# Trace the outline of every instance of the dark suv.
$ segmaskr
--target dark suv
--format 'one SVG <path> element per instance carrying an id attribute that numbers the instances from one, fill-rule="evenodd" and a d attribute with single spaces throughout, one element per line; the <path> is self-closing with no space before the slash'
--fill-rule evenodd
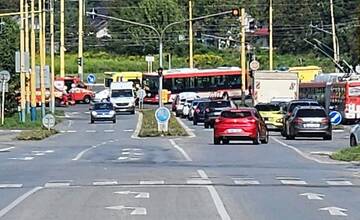
<path id="1" fill-rule="evenodd" d="M 197 106 L 194 111 L 193 118 L 193 125 L 197 125 L 200 122 L 204 122 L 205 116 L 205 109 L 207 108 L 210 101 L 208 100 L 204 100 L 206 101 L 199 101 L 198 105 Z"/>
<path id="2" fill-rule="evenodd" d="M 282 136 L 286 136 L 286 134 L 287 126 L 286 128 L 287 121 L 290 117 L 291 116 L 294 109 L 299 106 L 320 106 L 320 105 L 317 101 L 313 100 L 307 100 L 303 99 L 305 100 L 295 100 L 291 101 L 286 105 L 284 109 L 283 128 L 282 133 L 281 131 Z"/>
<path id="3" fill-rule="evenodd" d="M 213 129 L 215 122 L 216 118 L 218 118 L 223 110 L 231 109 L 232 108 L 236 108 L 236 106 L 231 102 L 233 101 L 225 100 L 213 100 L 211 101 L 210 101 L 206 109 L 205 110 L 204 127 L 207 128 L 212 127 Z"/>
<path id="4" fill-rule="evenodd" d="M 316 106 L 297 106 L 294 110 L 288 119 L 286 124 L 287 130 L 285 135 L 287 139 L 293 139 L 298 136 L 305 137 L 323 137 L 324 140 L 332 140 L 332 130 L 331 121 L 324 108 Z"/>

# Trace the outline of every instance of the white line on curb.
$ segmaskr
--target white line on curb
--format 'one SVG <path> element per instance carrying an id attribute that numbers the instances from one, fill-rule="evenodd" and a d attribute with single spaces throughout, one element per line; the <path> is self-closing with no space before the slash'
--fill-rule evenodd
<path id="1" fill-rule="evenodd" d="M 134 132 L 131 137 L 131 138 L 136 139 L 141 139 L 138 136 L 140 132 L 141 127 L 143 119 L 143 115 L 140 111 L 138 114 L 139 114 L 136 128 Z"/>
<path id="2" fill-rule="evenodd" d="M 179 118 L 177 116 L 176 119 L 178 122 L 185 130 L 188 134 L 189 136 L 189 138 L 193 138 L 196 137 L 196 136 L 192 130 Z"/>
<path id="3" fill-rule="evenodd" d="M 96 148 L 98 146 L 93 146 L 91 147 L 86 149 L 82 151 L 78 154 L 77 155 L 76 157 L 71 160 L 76 161 L 78 160 L 87 152 L 91 150 Z"/>
<path id="4" fill-rule="evenodd" d="M 231 220 L 231 219 L 219 195 L 214 186 L 210 185 L 210 186 L 206 186 L 212 198 L 216 208 L 222 220 Z M 208 177 L 204 170 L 197 170 L 198 173 L 202 179 L 206 179 L 208 180 L 209 178 Z M 211 181 L 209 180 L 209 181 L 211 185 Z"/>
<path id="5" fill-rule="evenodd" d="M 185 150 L 178 145 L 176 143 L 173 139 L 168 140 L 170 141 L 171 145 L 183 155 L 187 161 L 192 161 L 191 157 L 187 154 Z"/>
<path id="6" fill-rule="evenodd" d="M 27 192 L 21 196 L 19 197 L 6 207 L 4 209 L 0 210 L 0 218 L 1 218 L 7 214 L 10 211 L 18 205 L 23 201 L 30 196 L 43 188 L 44 187 L 36 187 L 31 190 Z"/>
<path id="7" fill-rule="evenodd" d="M 310 156 L 293 146 L 287 144 L 277 139 L 278 138 L 271 137 L 272 139 L 283 146 L 293 150 L 301 156 L 305 158 L 306 159 L 314 161 L 318 163 L 325 164 L 332 164 L 336 165 L 345 164 L 349 164 L 346 162 L 341 162 L 323 161 L 318 159 Z"/>

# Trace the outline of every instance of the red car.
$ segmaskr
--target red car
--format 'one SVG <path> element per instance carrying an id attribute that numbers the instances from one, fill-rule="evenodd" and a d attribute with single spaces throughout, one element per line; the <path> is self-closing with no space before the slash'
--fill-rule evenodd
<path id="1" fill-rule="evenodd" d="M 255 108 L 238 108 L 240 109 L 223 110 L 219 118 L 215 120 L 214 133 L 214 144 L 217 145 L 222 141 L 223 144 L 228 144 L 230 140 L 252 140 L 254 144 L 258 144 L 262 143 L 264 144 L 268 143 L 268 131 L 265 123 Z"/>

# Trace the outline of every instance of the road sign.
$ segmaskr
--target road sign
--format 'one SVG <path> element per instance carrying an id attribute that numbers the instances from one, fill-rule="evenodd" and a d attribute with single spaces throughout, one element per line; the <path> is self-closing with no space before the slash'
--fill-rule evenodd
<path id="1" fill-rule="evenodd" d="M 256 71 L 260 68 L 260 63 L 256 60 L 254 60 L 250 62 L 250 69 Z"/>
<path id="2" fill-rule="evenodd" d="M 168 108 L 164 107 L 160 107 L 156 110 L 155 115 L 155 117 L 158 123 L 158 131 L 161 132 L 167 132 L 168 130 L 168 122 L 171 116 L 171 114 Z"/>
<path id="3" fill-rule="evenodd" d="M 145 59 L 147 62 L 154 62 L 154 57 L 152 56 L 146 56 Z"/>
<path id="4" fill-rule="evenodd" d="M 87 82 L 90 84 L 94 84 L 96 81 L 96 76 L 93 74 L 89 74 L 87 77 Z"/>
<path id="5" fill-rule="evenodd" d="M 0 82 L 4 82 L 2 81 L 8 82 L 9 81 L 11 77 L 9 72 L 5 70 L 4 71 L 0 71 Z"/>
<path id="6" fill-rule="evenodd" d="M 333 111 L 329 113 L 329 118 L 330 116 L 332 125 L 339 125 L 342 121 L 342 117 L 341 113 L 336 111 Z"/>
<path id="7" fill-rule="evenodd" d="M 52 114 L 47 114 L 43 117 L 42 122 L 43 126 L 49 129 L 49 130 L 55 126 L 56 119 L 55 118 Z"/>
<path id="8" fill-rule="evenodd" d="M 21 71 L 25 72 L 28 72 L 30 68 L 30 57 L 29 52 L 24 52 L 23 55 L 23 60 L 24 64 L 23 65 L 23 70 Z M 15 70 L 18 74 L 19 73 L 21 72 L 20 57 L 20 52 L 18 52 L 20 51 L 16 52 L 15 57 Z"/>

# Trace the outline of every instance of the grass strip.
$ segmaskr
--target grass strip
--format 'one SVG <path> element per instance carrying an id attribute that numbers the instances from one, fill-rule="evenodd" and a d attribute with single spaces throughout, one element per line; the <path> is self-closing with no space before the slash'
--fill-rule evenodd
<path id="1" fill-rule="evenodd" d="M 353 147 L 342 149 L 332 154 L 330 157 L 335 160 L 351 162 L 349 161 L 360 161 L 360 146 L 356 146 L 358 147 Z"/>
<path id="2" fill-rule="evenodd" d="M 15 138 L 18 140 L 28 141 L 31 140 L 42 140 L 58 133 L 56 130 L 37 129 L 36 129 L 34 130 L 29 130 L 23 131 Z"/>
<path id="3" fill-rule="evenodd" d="M 167 136 L 186 136 L 188 135 L 184 129 L 178 122 L 174 116 L 172 114 L 169 123 L 169 131 L 167 132 L 158 132 L 158 127 L 157 122 L 155 118 L 155 110 L 151 110 L 147 109 L 149 110 L 144 110 L 142 111 L 143 115 L 143 120 L 139 135 L 141 137 L 148 137 Z"/>

